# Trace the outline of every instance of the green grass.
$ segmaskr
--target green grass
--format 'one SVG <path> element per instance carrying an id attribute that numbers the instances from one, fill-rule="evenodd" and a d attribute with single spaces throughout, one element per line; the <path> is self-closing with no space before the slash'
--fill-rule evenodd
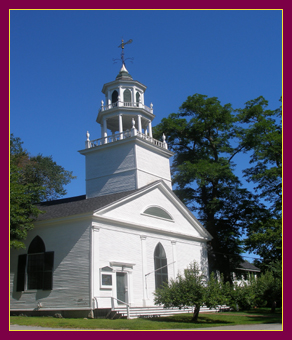
<path id="1" fill-rule="evenodd" d="M 271 314 L 269 310 L 263 309 L 258 310 L 235 312 L 209 313 L 199 313 L 198 323 L 192 323 L 191 320 L 192 314 L 183 314 L 167 317 L 158 317 L 145 319 L 141 318 L 129 320 L 125 319 L 110 320 L 108 319 L 79 319 L 67 318 L 61 319 L 50 317 L 37 317 L 11 316 L 10 319 L 11 324 L 38 326 L 54 328 L 78 329 L 119 330 L 154 330 L 177 329 L 183 329 L 209 327 L 222 326 L 269 323 L 282 323 L 282 318 L 281 311 L 277 311 L 276 314 Z"/>

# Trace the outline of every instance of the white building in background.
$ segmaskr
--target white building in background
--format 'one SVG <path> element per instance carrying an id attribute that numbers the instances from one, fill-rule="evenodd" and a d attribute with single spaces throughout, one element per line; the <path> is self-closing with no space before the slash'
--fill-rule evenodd
<path id="1" fill-rule="evenodd" d="M 140 308 L 140 314 L 154 306 L 153 293 L 164 281 L 174 278 L 192 262 L 196 261 L 204 273 L 208 275 L 207 243 L 212 237 L 193 215 L 175 195 L 172 190 L 169 159 L 173 154 L 167 148 L 164 135 L 161 141 L 152 138 L 153 106 L 147 107 L 144 103 L 145 86 L 131 77 L 124 64 L 115 80 L 104 85 L 102 89 L 105 97 L 96 120 L 101 127 L 101 139 L 91 140 L 88 132 L 84 150 L 78 151 L 85 156 L 86 170 L 86 195 L 53 201 L 40 204 L 40 209 L 45 211 L 35 223 L 35 228 L 29 232 L 26 242 L 26 250 L 11 250 L 11 313 L 60 314 L 67 316 L 105 315 L 119 307 Z"/>

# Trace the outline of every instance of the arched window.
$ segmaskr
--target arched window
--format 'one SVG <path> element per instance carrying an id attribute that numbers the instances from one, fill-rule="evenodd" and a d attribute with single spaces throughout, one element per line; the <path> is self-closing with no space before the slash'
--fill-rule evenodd
<path id="1" fill-rule="evenodd" d="M 171 215 L 164 209 L 158 206 L 150 206 L 142 213 L 144 214 L 153 217 L 159 218 L 171 221 L 173 221 L 173 219 Z"/>
<path id="2" fill-rule="evenodd" d="M 116 104 L 118 101 L 118 93 L 115 89 L 115 91 L 113 91 L 112 96 L 112 105 L 115 106 L 116 106 Z"/>
<path id="3" fill-rule="evenodd" d="M 124 98 L 124 102 L 131 102 L 131 93 L 129 89 L 126 89 L 123 94 Z"/>
<path id="4" fill-rule="evenodd" d="M 155 279 L 155 289 L 156 289 L 160 288 L 163 284 L 163 283 L 168 281 L 167 259 L 166 256 L 165 251 L 161 243 L 158 243 L 158 244 L 155 249 L 154 256 Z"/>
<path id="5" fill-rule="evenodd" d="M 27 289 L 42 289 L 43 283 L 43 271 L 44 261 L 45 247 L 43 240 L 37 235 L 32 241 L 28 249 L 27 278 Z"/>
<path id="6" fill-rule="evenodd" d="M 28 250 L 28 254 L 43 253 L 45 252 L 45 245 L 42 239 L 38 236 L 36 236 L 31 242 L 29 247 Z"/>
<path id="7" fill-rule="evenodd" d="M 45 245 L 42 239 L 37 235 L 31 242 L 27 254 L 19 255 L 18 263 L 17 286 L 17 291 L 22 291 L 26 289 L 30 290 L 35 289 L 52 290 L 53 267 L 54 257 L 54 252 L 45 252 Z"/>

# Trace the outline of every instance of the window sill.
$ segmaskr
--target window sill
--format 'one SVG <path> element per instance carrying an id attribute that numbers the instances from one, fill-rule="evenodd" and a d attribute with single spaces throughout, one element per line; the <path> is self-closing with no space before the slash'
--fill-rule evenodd
<path id="1" fill-rule="evenodd" d="M 34 289 L 30 290 L 26 290 L 21 293 L 25 294 L 29 294 L 36 293 L 40 290 Z"/>

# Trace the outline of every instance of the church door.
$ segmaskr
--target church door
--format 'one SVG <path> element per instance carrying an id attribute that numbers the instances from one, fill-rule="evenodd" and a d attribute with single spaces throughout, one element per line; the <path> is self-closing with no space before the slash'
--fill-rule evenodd
<path id="1" fill-rule="evenodd" d="M 125 273 L 118 272 L 116 273 L 117 285 L 117 299 L 124 302 L 128 303 L 128 293 L 127 278 L 127 274 Z M 122 303 L 118 301 L 118 304 L 122 304 Z"/>

